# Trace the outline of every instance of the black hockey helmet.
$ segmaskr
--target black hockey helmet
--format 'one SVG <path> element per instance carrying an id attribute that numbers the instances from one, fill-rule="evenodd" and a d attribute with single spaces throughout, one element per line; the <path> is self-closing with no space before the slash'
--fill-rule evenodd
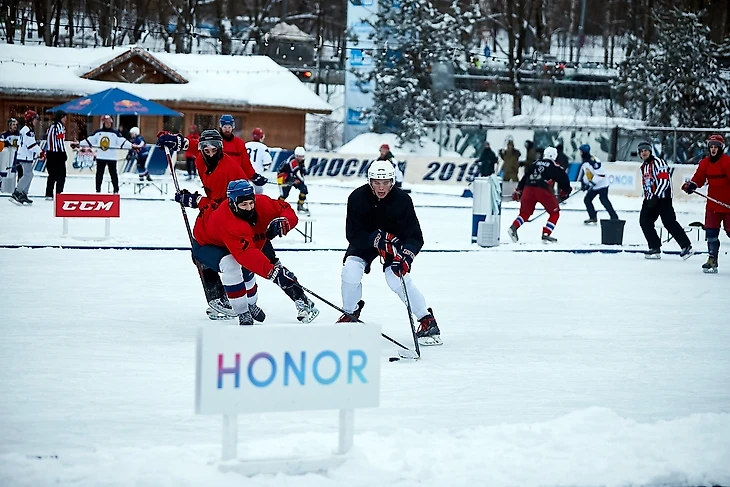
<path id="1" fill-rule="evenodd" d="M 201 133 L 198 143 L 198 148 L 208 169 L 212 171 L 223 156 L 223 143 L 221 135 L 217 130 L 206 130 Z M 212 155 L 206 154 L 204 148 L 212 147 L 216 149 L 216 153 Z"/>

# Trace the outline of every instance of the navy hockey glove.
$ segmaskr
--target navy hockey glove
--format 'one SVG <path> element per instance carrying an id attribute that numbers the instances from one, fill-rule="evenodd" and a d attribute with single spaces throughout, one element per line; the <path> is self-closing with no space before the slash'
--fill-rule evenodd
<path id="1" fill-rule="evenodd" d="M 291 229 L 290 224 L 287 218 L 283 217 L 277 217 L 271 221 L 267 227 L 266 234 L 267 239 L 271 240 L 276 237 L 282 237 L 286 235 Z"/>
<path id="2" fill-rule="evenodd" d="M 277 263 L 272 270 L 268 277 L 268 279 L 272 281 L 282 289 L 286 291 L 297 283 L 297 279 L 295 275 L 285 267 L 278 263 Z"/>
<path id="3" fill-rule="evenodd" d="M 194 208 L 198 208 L 198 201 L 201 195 L 197 192 L 191 194 L 187 189 L 183 189 L 183 190 L 176 192 L 174 199 L 179 203 L 186 207 Z"/>
<path id="4" fill-rule="evenodd" d="M 583 182 L 581 185 L 581 191 L 589 191 L 593 189 L 595 185 L 595 183 L 593 183 L 592 181 L 587 183 Z"/>
<path id="5" fill-rule="evenodd" d="M 396 276 L 401 277 L 407 274 L 410 270 L 412 266 L 413 261 L 415 257 L 415 253 L 407 248 L 403 248 L 400 254 L 395 256 L 391 265 L 391 269 Z"/>
<path id="6" fill-rule="evenodd" d="M 255 173 L 251 180 L 252 183 L 257 186 L 261 186 L 265 185 L 268 181 L 269 180 L 265 177 L 257 173 Z"/>
<path id="7" fill-rule="evenodd" d="M 688 194 L 692 194 L 698 187 L 698 185 L 694 182 L 690 180 L 688 181 L 687 181 L 682 185 L 681 189 Z"/>
<path id="8" fill-rule="evenodd" d="M 521 199 L 522 194 L 522 190 L 516 189 L 515 189 L 512 195 L 512 200 L 515 201 L 519 202 Z"/>
<path id="9" fill-rule="evenodd" d="M 183 135 L 179 134 L 162 133 L 158 137 L 156 145 L 160 147 L 166 147 L 172 151 L 177 152 L 183 150 L 187 150 L 189 142 Z"/>
<path id="10" fill-rule="evenodd" d="M 382 253 L 398 256 L 400 253 L 400 241 L 394 234 L 380 230 L 376 230 L 370 234 L 369 238 L 372 245 Z"/>

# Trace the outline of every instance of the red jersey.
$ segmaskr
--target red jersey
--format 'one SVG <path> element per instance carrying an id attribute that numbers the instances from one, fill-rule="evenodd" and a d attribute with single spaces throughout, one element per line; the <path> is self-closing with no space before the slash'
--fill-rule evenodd
<path id="1" fill-rule="evenodd" d="M 213 211 L 223 202 L 227 201 L 227 188 L 229 182 L 242 179 L 246 179 L 242 169 L 236 161 L 224 154 L 213 171 L 209 172 L 207 167 L 203 161 L 202 154 L 198 153 L 195 162 L 200 177 L 203 184 L 205 196 L 201 198 L 198 204 L 199 213 L 194 225 L 196 230 L 199 227 L 204 227 Z"/>
<path id="2" fill-rule="evenodd" d="M 189 143 L 188 148 L 185 152 L 185 158 L 196 158 L 199 152 L 198 148 L 199 138 L 199 134 L 195 133 L 190 133 L 186 138 Z"/>
<path id="3" fill-rule="evenodd" d="M 234 135 L 231 140 L 223 139 L 223 150 L 224 154 L 229 156 L 238 161 L 245 175 L 245 179 L 250 180 L 254 177 L 255 171 L 252 165 L 247 152 L 244 141 L 240 138 Z"/>
<path id="4" fill-rule="evenodd" d="M 234 215 L 228 204 L 222 204 L 212 212 L 204 226 L 195 225 L 194 236 L 197 242 L 202 245 L 212 245 L 227 248 L 239 264 L 249 270 L 267 279 L 274 266 L 261 250 L 266 242 L 266 230 L 270 222 L 277 217 L 285 217 L 293 229 L 298 222 L 298 218 L 289 204 L 284 201 L 276 200 L 262 194 L 256 194 L 255 199 L 255 208 L 257 216 L 256 224 L 252 225 L 248 222 Z"/>
<path id="5" fill-rule="evenodd" d="M 708 185 L 707 195 L 710 197 L 730 205 L 730 156 L 723 154 L 716 162 L 712 162 L 709 157 L 703 158 L 691 179 L 698 187 L 702 187 L 706 182 Z M 730 209 L 707 200 L 706 209 L 719 213 L 730 213 Z"/>

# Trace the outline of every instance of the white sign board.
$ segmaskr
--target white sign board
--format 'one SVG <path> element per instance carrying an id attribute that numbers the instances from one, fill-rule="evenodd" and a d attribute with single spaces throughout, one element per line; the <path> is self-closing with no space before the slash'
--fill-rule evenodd
<path id="1" fill-rule="evenodd" d="M 380 327 L 368 324 L 333 325 L 224 327 L 211 325 L 199 330 L 197 348 L 196 412 L 200 414 L 226 414 L 329 409 L 347 409 L 378 406 L 380 385 Z"/>

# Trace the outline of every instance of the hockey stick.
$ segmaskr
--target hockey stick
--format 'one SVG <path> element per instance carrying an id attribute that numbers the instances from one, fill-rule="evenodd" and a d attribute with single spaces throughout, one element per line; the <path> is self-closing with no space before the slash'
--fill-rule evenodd
<path id="1" fill-rule="evenodd" d="M 692 192 L 714 203 L 727 208 L 730 209 L 730 205 L 727 204 L 716 199 L 699 192 L 695 191 Z"/>
<path id="2" fill-rule="evenodd" d="M 314 297 L 320 300 L 334 309 L 346 315 L 357 322 L 364 323 L 363 321 L 356 317 L 352 314 L 347 312 L 341 308 L 309 289 L 302 285 L 298 283 L 296 284 L 304 291 L 310 294 Z M 381 332 L 381 336 L 402 349 L 412 353 L 413 351 L 399 342 L 385 334 Z M 414 358 L 409 356 L 402 356 L 402 358 Z"/>
<path id="3" fill-rule="evenodd" d="M 529 219 L 524 223 L 527 223 L 532 222 L 541 217 L 548 212 L 546 211 L 548 210 L 543 210 L 542 212 L 535 216 Z M 560 204 L 566 201 L 576 194 L 583 192 L 583 190 L 579 190 L 581 191 L 576 191 L 571 193 L 568 197 L 558 203 Z"/>
<path id="4" fill-rule="evenodd" d="M 415 327 L 410 300 L 408 294 L 407 289 L 403 275 L 399 276 L 406 303 L 406 306 L 410 323 L 410 326 L 414 343 L 416 353 L 419 360 L 421 355 L 420 352 L 420 348 L 417 337 Z"/>

